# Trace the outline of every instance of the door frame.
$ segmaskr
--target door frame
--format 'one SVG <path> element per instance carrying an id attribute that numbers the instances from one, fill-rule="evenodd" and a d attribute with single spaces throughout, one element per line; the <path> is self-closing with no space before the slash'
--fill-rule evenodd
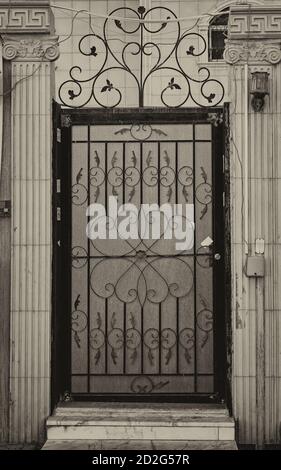
<path id="1" fill-rule="evenodd" d="M 63 311 L 69 312 L 71 308 L 71 267 L 70 263 L 71 243 L 71 125 L 111 124 L 146 123 L 171 124 L 212 122 L 212 152 L 220 157 L 212 162 L 213 174 L 213 218 L 214 252 L 221 254 L 221 261 L 213 265 L 213 294 L 217 290 L 217 278 L 226 289 L 218 296 L 213 296 L 216 335 L 221 340 L 214 342 L 214 377 L 216 394 L 212 396 L 188 395 L 188 399 L 155 395 L 142 397 L 133 395 L 119 396 L 95 396 L 94 401 L 158 401 L 220 403 L 226 402 L 231 408 L 230 383 L 231 362 L 228 349 L 231 340 L 230 317 L 230 238 L 229 195 L 229 179 L 228 175 L 229 165 L 225 164 L 228 154 L 228 106 L 212 108 L 179 108 L 175 109 L 159 108 L 117 108 L 111 109 L 91 108 L 77 109 L 69 108 L 60 110 L 61 115 L 58 119 L 58 108 L 54 105 L 53 172 L 53 256 L 52 271 L 53 285 L 52 304 L 53 308 L 52 323 L 52 379 L 51 396 L 52 408 L 60 401 L 66 401 L 72 398 L 70 394 L 70 382 L 71 368 L 70 359 L 71 335 L 70 316 L 62 315 Z M 74 399 L 93 401 L 93 397 L 75 395 Z M 215 115 L 223 116 L 222 120 L 214 120 Z"/>

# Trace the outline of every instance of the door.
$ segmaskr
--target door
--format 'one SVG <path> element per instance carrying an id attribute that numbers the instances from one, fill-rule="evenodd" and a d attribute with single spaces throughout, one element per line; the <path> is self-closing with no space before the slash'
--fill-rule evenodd
<path id="1" fill-rule="evenodd" d="M 130 113 L 124 110 L 111 112 L 84 110 L 82 114 L 76 111 L 69 115 L 64 157 L 70 167 L 71 185 L 65 209 L 70 215 L 66 228 L 65 245 L 69 239 L 65 278 L 62 282 L 68 283 L 69 305 L 63 311 L 69 343 L 66 353 L 69 375 L 69 388 L 74 398 L 105 399 L 134 399 L 217 400 L 223 397 L 224 344 L 223 273 L 223 185 L 222 144 L 223 126 L 211 123 L 206 111 L 146 111 Z M 119 204 L 132 203 L 140 214 L 144 204 L 178 204 L 189 208 L 190 219 L 194 221 L 193 243 L 184 249 L 177 249 L 175 235 L 167 240 L 161 230 L 158 237 L 146 239 L 138 230 L 138 239 L 89 239 L 86 235 L 86 226 L 90 219 L 85 215 L 89 204 L 102 204 L 108 216 L 110 199 L 114 196 Z"/>

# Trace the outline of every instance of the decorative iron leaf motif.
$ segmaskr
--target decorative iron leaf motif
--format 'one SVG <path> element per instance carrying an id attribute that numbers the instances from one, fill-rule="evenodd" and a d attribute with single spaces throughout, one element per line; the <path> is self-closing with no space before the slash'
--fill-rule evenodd
<path id="1" fill-rule="evenodd" d="M 115 167 L 115 165 L 117 161 L 117 157 L 116 154 L 117 156 L 117 151 L 115 151 L 112 158 L 111 163 L 112 167 Z"/>
<path id="2" fill-rule="evenodd" d="M 151 366 L 154 366 L 154 357 L 153 353 L 151 349 L 149 349 L 148 354 L 148 359 Z"/>
<path id="3" fill-rule="evenodd" d="M 130 316 L 130 320 L 131 326 L 134 330 L 136 327 L 136 322 L 135 317 L 131 311 Z"/>
<path id="4" fill-rule="evenodd" d="M 96 47 L 94 46 L 93 45 L 90 49 L 91 53 L 92 56 L 96 57 L 98 55 L 96 51 Z"/>
<path id="5" fill-rule="evenodd" d="M 185 186 L 183 186 L 182 192 L 186 202 L 187 204 L 189 201 L 189 195 L 187 189 L 187 187 Z"/>
<path id="6" fill-rule="evenodd" d="M 97 312 L 97 318 L 96 320 L 97 328 L 100 329 L 102 325 L 102 321 L 100 312 Z"/>
<path id="7" fill-rule="evenodd" d="M 87 316 L 85 312 L 79 308 L 81 301 L 81 296 L 82 295 L 78 294 L 74 302 L 74 310 L 71 315 L 71 328 L 73 333 L 73 337 L 76 344 L 78 348 L 80 348 L 81 342 L 80 336 L 79 334 L 84 331 L 87 327 Z"/>
<path id="8" fill-rule="evenodd" d="M 115 350 L 115 349 L 112 348 L 111 353 L 111 357 L 114 364 L 115 365 L 117 364 L 117 360 L 118 356 Z"/>
<path id="9" fill-rule="evenodd" d="M 115 135 L 121 134 L 122 135 L 127 134 L 125 133 L 130 132 L 130 128 L 121 128 L 121 129 L 114 132 Z"/>
<path id="10" fill-rule="evenodd" d="M 144 15 L 144 14 L 146 10 L 144 6 L 139 6 L 138 9 L 138 13 L 140 13 L 140 15 Z"/>
<path id="11" fill-rule="evenodd" d="M 153 390 L 156 391 L 154 390 L 159 390 L 163 388 L 164 387 L 169 384 L 169 381 L 161 381 L 156 383 L 155 381 L 153 384 Z"/>
<path id="12" fill-rule="evenodd" d="M 211 93 L 207 98 L 208 102 L 211 103 L 212 103 L 214 99 L 216 96 L 214 93 Z"/>
<path id="13" fill-rule="evenodd" d="M 71 88 L 70 90 L 68 90 L 69 99 L 72 100 L 73 100 L 77 97 L 76 96 L 74 92 Z"/>
<path id="14" fill-rule="evenodd" d="M 206 299 L 205 299 L 201 293 L 199 295 L 200 302 L 203 307 L 206 308 L 208 307 Z"/>
<path id="15" fill-rule="evenodd" d="M 200 167 L 201 171 L 201 174 L 203 179 L 206 184 L 207 181 L 207 175 L 203 167 L 203 166 Z"/>
<path id="16" fill-rule="evenodd" d="M 103 331 L 101 330 L 102 322 L 101 315 L 98 311 L 97 315 L 96 322 L 97 327 L 90 330 L 90 347 L 95 351 L 94 356 L 94 362 L 97 366 L 101 358 L 101 351 L 103 347 L 104 349 L 105 343 L 105 335 Z"/>
<path id="17" fill-rule="evenodd" d="M 170 186 L 167 192 L 167 197 L 169 204 L 171 201 L 171 200 L 173 192 L 172 187 Z"/>
<path id="18" fill-rule="evenodd" d="M 170 90 L 177 89 L 181 89 L 180 84 L 179 86 L 176 82 L 175 84 L 175 80 L 173 76 L 168 84 L 168 87 L 166 87 L 172 89 Z"/>
<path id="19" fill-rule="evenodd" d="M 172 348 L 170 348 L 170 350 L 169 348 L 165 357 L 165 365 L 168 365 L 172 357 Z"/>
<path id="20" fill-rule="evenodd" d="M 208 181 L 208 177 L 206 172 L 203 166 L 200 167 L 201 170 L 201 174 L 203 182 L 198 185 L 195 189 L 195 195 L 196 199 L 199 203 L 203 205 L 201 212 L 200 218 L 202 221 L 203 217 L 207 214 L 209 204 L 211 204 L 212 200 L 212 187 Z"/>
<path id="21" fill-rule="evenodd" d="M 134 149 L 132 152 L 131 162 L 132 161 L 134 167 L 136 167 L 137 163 L 137 159 Z"/>
<path id="22" fill-rule="evenodd" d="M 114 186 L 112 188 L 112 195 L 118 197 L 119 194 Z"/>
<path id="23" fill-rule="evenodd" d="M 117 313 L 113 312 L 110 323 L 112 331 L 115 327 L 116 323 L 117 320 L 116 319 L 116 314 Z"/>
<path id="24" fill-rule="evenodd" d="M 167 133 L 161 129 L 153 127 L 149 124 L 148 123 L 144 124 L 134 124 L 136 123 L 132 124 L 130 128 L 128 127 L 124 127 L 114 132 L 114 135 L 123 135 L 129 133 L 132 139 L 136 140 L 137 141 L 145 141 L 149 139 L 153 134 L 157 134 L 159 136 L 167 136 Z"/>
<path id="25" fill-rule="evenodd" d="M 81 348 L 80 344 L 81 342 L 80 338 L 76 330 L 74 333 L 74 339 L 76 344 L 79 349 Z"/>
<path id="26" fill-rule="evenodd" d="M 148 168 L 151 164 L 152 160 L 151 152 L 152 154 L 151 149 L 148 153 L 146 160 L 146 164 Z"/>
<path id="27" fill-rule="evenodd" d="M 205 348 L 204 347 L 208 341 L 209 337 L 209 334 L 207 333 L 205 333 L 204 337 L 202 339 L 201 344 L 201 348 Z"/>
<path id="28" fill-rule="evenodd" d="M 188 364 L 192 363 L 191 362 L 191 355 L 188 349 L 185 349 L 184 356 L 187 363 Z"/>
<path id="29" fill-rule="evenodd" d="M 133 365 L 134 365 L 136 361 L 138 356 L 137 349 L 134 349 L 130 357 L 131 363 Z"/>
<path id="30" fill-rule="evenodd" d="M 94 195 L 94 202 L 97 202 L 100 195 L 100 189 L 101 188 L 97 187 L 95 192 Z"/>
<path id="31" fill-rule="evenodd" d="M 80 169 L 76 176 L 76 182 L 78 185 L 83 175 L 83 168 L 80 168 Z"/>
<path id="32" fill-rule="evenodd" d="M 99 361 L 100 361 L 101 355 L 100 349 L 99 348 L 94 356 L 94 361 L 95 365 L 98 365 Z"/>
<path id="33" fill-rule="evenodd" d="M 129 204 L 132 200 L 134 196 L 136 191 L 135 192 L 135 187 L 133 187 L 129 194 L 128 199 Z"/>
<path id="34" fill-rule="evenodd" d="M 159 136 L 167 136 L 167 133 L 160 129 L 156 128 L 155 128 L 151 130 Z"/>
<path id="35" fill-rule="evenodd" d="M 201 212 L 200 219 L 201 221 L 205 215 L 206 214 L 208 210 L 208 206 L 206 205 L 205 205 L 202 210 Z"/>
<path id="36" fill-rule="evenodd" d="M 94 159 L 97 167 L 101 166 L 100 165 L 100 159 L 97 151 L 96 149 L 94 153 L 95 153 Z"/>
<path id="37" fill-rule="evenodd" d="M 102 93 L 108 91 L 110 92 L 113 88 L 113 84 L 109 81 L 111 80 L 106 79 L 106 85 L 102 87 L 101 91 Z"/>
<path id="38" fill-rule="evenodd" d="M 165 151 L 164 149 L 164 160 L 167 166 L 169 167 L 170 165 L 170 160 L 169 156 L 166 149 Z"/>
<path id="39" fill-rule="evenodd" d="M 77 310 L 80 303 L 80 294 L 78 294 L 76 299 L 74 303 L 74 309 Z"/>
<path id="40" fill-rule="evenodd" d="M 205 298 L 204 298 L 201 293 L 200 297 L 200 302 L 203 308 L 197 313 L 196 318 L 196 324 L 199 329 L 203 332 L 203 335 L 201 339 L 201 348 L 204 348 L 209 339 L 209 335 L 213 330 L 213 313 L 208 306 L 208 304 Z"/>
<path id="41" fill-rule="evenodd" d="M 195 49 L 195 48 L 192 44 L 186 52 L 187 55 L 192 55 L 193 57 Z"/>
<path id="42" fill-rule="evenodd" d="M 116 20 L 114 21 L 116 26 L 118 27 L 116 28 L 123 29 L 121 24 L 120 20 Z"/>

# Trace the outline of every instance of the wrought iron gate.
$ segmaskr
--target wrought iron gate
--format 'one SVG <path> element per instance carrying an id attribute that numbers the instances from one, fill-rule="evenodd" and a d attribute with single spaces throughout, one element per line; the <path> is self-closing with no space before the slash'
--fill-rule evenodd
<path id="1" fill-rule="evenodd" d="M 156 112 L 145 112 L 132 114 L 122 111 L 117 112 L 73 112 L 66 134 L 71 141 L 64 157 L 71 157 L 71 177 L 72 181 L 70 214 L 71 241 L 68 258 L 71 264 L 71 308 L 67 315 L 71 331 L 70 358 L 71 393 L 76 396 L 172 397 L 215 399 L 223 393 L 219 390 L 219 370 L 223 369 L 224 357 L 220 348 L 223 343 L 219 337 L 223 332 L 223 235 L 222 192 L 222 126 L 217 114 L 208 115 L 207 111 Z M 144 203 L 187 203 L 194 204 L 195 235 L 193 249 L 181 252 L 175 251 L 175 240 L 164 240 L 162 234 L 158 240 L 89 240 L 86 236 L 86 207 L 94 202 L 107 206 L 110 195 L 116 196 L 119 203 L 130 202 L 138 207 Z"/>

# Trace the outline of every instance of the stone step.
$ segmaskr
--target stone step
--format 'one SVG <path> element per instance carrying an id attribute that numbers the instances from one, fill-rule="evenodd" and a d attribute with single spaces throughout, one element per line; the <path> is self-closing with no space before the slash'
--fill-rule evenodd
<path id="1" fill-rule="evenodd" d="M 237 446 L 235 441 L 215 441 L 201 440 L 185 441 L 181 440 L 179 441 L 171 440 L 173 441 L 153 440 L 118 440 L 120 439 L 112 440 L 84 440 L 79 439 L 75 440 L 47 440 L 41 450 L 94 450 L 98 451 L 109 450 L 163 450 L 167 451 L 182 450 L 237 450 Z"/>
<path id="2" fill-rule="evenodd" d="M 47 419 L 47 436 L 49 440 L 116 440 L 163 440 L 167 441 L 176 440 L 195 441 L 199 440 L 220 441 L 233 441 L 235 437 L 234 420 L 229 417 L 225 407 L 210 405 L 204 406 L 198 405 L 188 406 L 184 404 L 130 404 L 117 403 L 112 404 L 102 403 L 104 404 L 83 405 L 75 403 L 59 405 L 52 416 Z"/>
<path id="3" fill-rule="evenodd" d="M 112 403 L 97 402 L 93 403 L 83 402 L 65 402 L 58 405 L 54 413 L 55 416 L 78 416 L 76 415 L 97 416 L 101 415 L 104 416 L 134 416 L 146 414 L 158 416 L 171 415 L 171 412 L 175 416 L 207 416 L 228 417 L 229 413 L 225 405 L 215 404 L 208 404 L 162 403 Z"/>

